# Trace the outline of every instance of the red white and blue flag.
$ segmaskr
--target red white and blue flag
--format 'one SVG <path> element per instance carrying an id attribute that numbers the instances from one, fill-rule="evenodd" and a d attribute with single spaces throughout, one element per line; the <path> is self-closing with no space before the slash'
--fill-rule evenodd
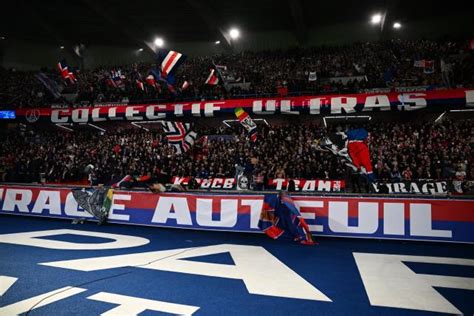
<path id="1" fill-rule="evenodd" d="M 169 144 L 175 147 L 176 154 L 181 154 L 189 150 L 193 146 L 195 141 L 197 137 L 197 133 L 191 130 L 191 124 L 189 123 L 177 122 L 165 121 L 161 122 L 162 126 L 167 138 Z"/>
<path id="2" fill-rule="evenodd" d="M 291 239 L 305 245 L 315 245 L 309 227 L 299 211 L 291 197 L 281 192 L 279 195 L 265 195 L 264 202 L 258 226 L 266 235 L 273 239 L 284 238 Z"/>
<path id="3" fill-rule="evenodd" d="M 160 69 L 163 76 L 164 77 L 165 77 L 170 74 L 171 74 L 178 69 L 181 64 L 185 61 L 186 57 L 186 56 L 178 52 L 169 50 L 160 50 L 158 53 L 158 61 L 160 65 Z"/>
<path id="4" fill-rule="evenodd" d="M 69 70 L 69 68 L 64 60 L 59 62 L 58 63 L 57 65 L 60 72 L 62 78 L 67 82 L 74 84 L 77 80 L 74 73 L 73 72 Z"/>

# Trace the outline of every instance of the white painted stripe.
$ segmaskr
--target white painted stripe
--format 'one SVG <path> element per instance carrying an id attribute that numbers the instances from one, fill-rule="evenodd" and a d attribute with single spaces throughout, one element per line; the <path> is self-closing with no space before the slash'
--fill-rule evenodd
<path id="1" fill-rule="evenodd" d="M 0 276 L 0 297 L 4 295 L 3 294 L 7 292 L 10 287 L 18 280 L 18 278 L 6 276 Z"/>
<path id="2" fill-rule="evenodd" d="M 104 302 L 115 304 L 120 305 L 101 314 L 102 316 L 123 315 L 137 315 L 147 310 L 162 312 L 179 315 L 191 315 L 197 311 L 200 307 L 187 305 L 171 303 L 162 301 L 146 299 L 136 297 L 128 296 L 105 292 L 100 292 L 88 297 L 88 299 Z"/>
<path id="3" fill-rule="evenodd" d="M 68 286 L 62 288 L 45 293 L 22 301 L 5 306 L 0 308 L 0 315 L 18 315 L 27 312 L 31 309 L 31 310 L 45 306 L 50 304 L 67 298 L 86 291 L 86 289 Z"/>

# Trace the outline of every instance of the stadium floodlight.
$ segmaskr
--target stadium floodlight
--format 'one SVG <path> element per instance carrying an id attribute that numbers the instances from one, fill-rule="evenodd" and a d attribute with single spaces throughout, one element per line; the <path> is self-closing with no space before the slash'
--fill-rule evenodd
<path id="1" fill-rule="evenodd" d="M 397 22 L 396 21 L 393 25 L 393 28 L 396 29 L 400 29 L 402 27 L 401 23 Z"/>
<path id="2" fill-rule="evenodd" d="M 236 39 L 240 36 L 240 31 L 238 29 L 234 28 L 232 28 L 229 32 L 229 34 L 231 38 L 231 39 L 235 40 Z"/>
<path id="3" fill-rule="evenodd" d="M 214 44 L 219 45 L 220 43 L 220 41 L 218 40 L 214 42 L 216 43 Z"/>
<path id="4" fill-rule="evenodd" d="M 154 43 L 156 47 L 162 47 L 164 44 L 164 40 L 161 38 L 155 38 Z"/>
<path id="5" fill-rule="evenodd" d="M 371 23 L 373 24 L 377 24 L 381 23 L 382 19 L 382 15 L 380 14 L 374 14 L 371 18 Z"/>

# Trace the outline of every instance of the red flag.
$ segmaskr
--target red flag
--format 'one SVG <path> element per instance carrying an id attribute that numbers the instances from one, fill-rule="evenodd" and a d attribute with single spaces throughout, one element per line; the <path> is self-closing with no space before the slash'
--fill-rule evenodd
<path id="1" fill-rule="evenodd" d="M 205 84 L 212 85 L 217 85 L 219 83 L 219 79 L 217 75 L 215 73 L 215 69 L 211 69 L 208 77 L 205 82 Z"/>

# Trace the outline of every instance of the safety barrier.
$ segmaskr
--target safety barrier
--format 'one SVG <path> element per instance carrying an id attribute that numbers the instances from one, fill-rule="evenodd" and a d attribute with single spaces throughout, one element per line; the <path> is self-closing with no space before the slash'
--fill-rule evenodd
<path id="1" fill-rule="evenodd" d="M 330 236 L 422 240 L 474 243 L 474 199 L 423 198 L 403 197 L 392 198 L 386 197 L 325 196 L 294 195 L 294 201 L 315 235 Z M 113 198 L 113 203 L 109 216 L 109 222 L 114 223 L 210 230 L 249 232 L 259 232 L 258 223 L 263 205 L 264 194 L 204 193 L 171 193 L 155 194 L 148 192 L 124 191 L 115 191 Z M 91 215 L 79 208 L 69 188 L 55 187 L 43 187 L 20 185 L 0 185 L 0 214 L 9 214 L 70 219 L 84 218 L 91 219 Z"/>

